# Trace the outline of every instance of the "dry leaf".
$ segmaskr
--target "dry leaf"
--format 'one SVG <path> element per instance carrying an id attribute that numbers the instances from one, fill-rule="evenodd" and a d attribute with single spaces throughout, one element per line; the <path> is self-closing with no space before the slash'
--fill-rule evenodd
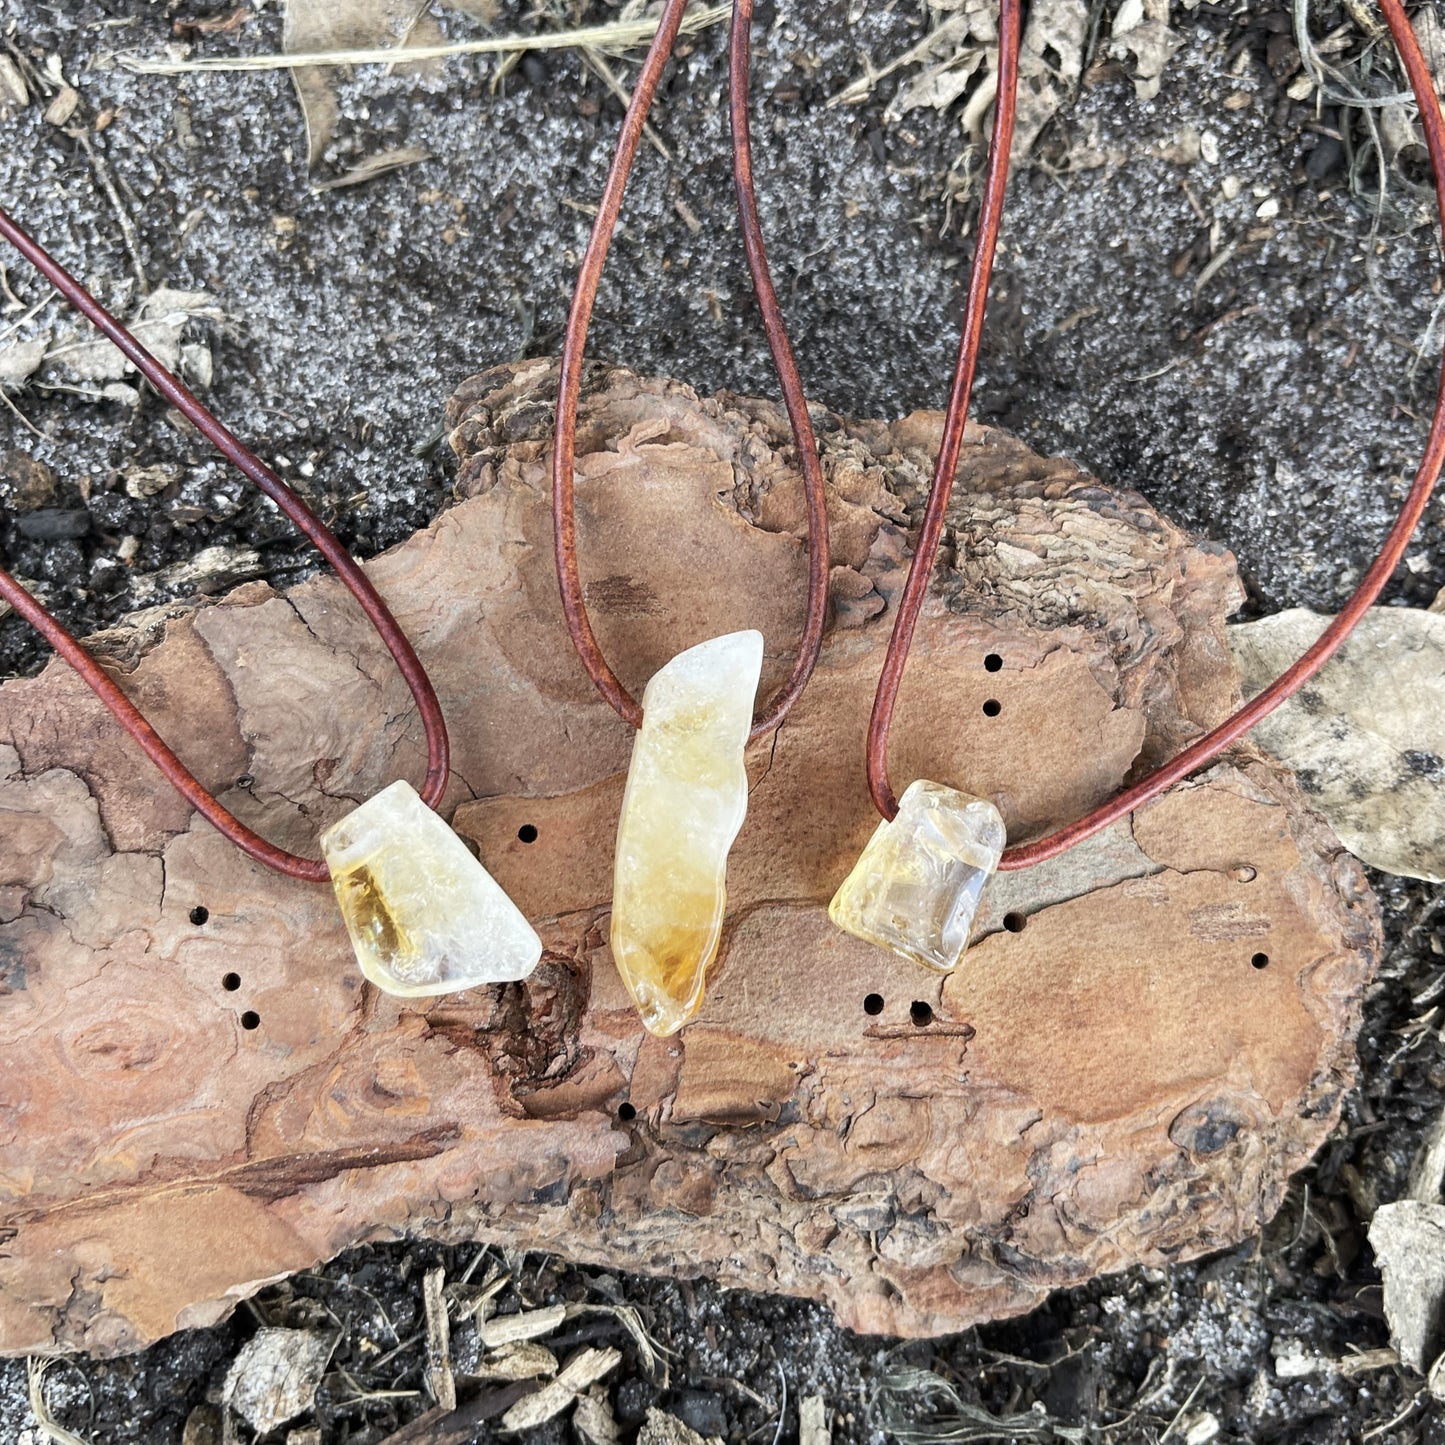
<path id="1" fill-rule="evenodd" d="M 48 338 L 35 341 L 11 343 L 0 348 L 0 386 L 9 388 L 21 386 L 41 365 L 49 345 Z"/>
<path id="2" fill-rule="evenodd" d="M 182 334 L 193 320 L 221 321 L 225 315 L 208 293 L 159 287 L 143 301 L 130 328 L 137 339 L 171 371 L 180 365 L 185 351 L 188 375 L 200 385 L 210 384 L 210 359 L 208 347 L 182 347 Z M 60 362 L 81 381 L 119 381 L 135 369 L 112 342 L 89 331 L 72 333 L 45 353 L 45 361 Z M 206 351 L 204 367 L 196 353 Z"/>
<path id="3" fill-rule="evenodd" d="M 318 192 L 332 190 L 362 184 L 398 168 L 423 161 L 431 158 L 431 152 L 423 147 L 399 147 L 386 150 L 369 157 L 337 177 L 313 184 L 313 189 Z"/>
<path id="4" fill-rule="evenodd" d="M 282 50 L 289 54 L 307 52 L 434 44 L 444 38 L 436 22 L 416 0 L 286 0 Z M 292 69 L 292 79 L 302 107 L 308 138 L 308 167 L 318 166 L 332 137 L 340 113 L 334 87 L 334 69 L 328 68 Z"/>
<path id="5" fill-rule="evenodd" d="M 1090 7 L 1086 0 L 1046 0 L 1032 5 L 1021 43 L 1013 156 L 1017 162 L 1028 155 L 1046 124 L 1074 92 L 1080 78 L 1090 22 Z"/>
<path id="6" fill-rule="evenodd" d="M 1139 100 L 1153 99 L 1160 91 L 1162 74 L 1169 60 L 1184 41 L 1168 26 L 1168 0 L 1123 0 L 1113 23 L 1109 53 L 1121 61 L 1131 52 L 1135 58 L 1134 83 Z"/>
<path id="7" fill-rule="evenodd" d="M 223 1402 L 237 1413 L 256 1431 L 263 1434 L 300 1415 L 311 1406 L 335 1348 L 339 1336 L 292 1329 L 264 1327 L 242 1348 L 227 1374 L 222 1393 Z"/>
<path id="8" fill-rule="evenodd" d="M 1307 794 L 1345 844 L 1365 862 L 1393 874 L 1445 882 L 1445 616 L 1408 608 L 1373 608 L 1323 672 L 1254 730 L 1257 741 L 1292 767 Z M 1252 696 L 1293 662 L 1316 640 L 1330 619 L 1304 609 L 1295 609 L 1229 629 L 1230 644 L 1247 696 Z"/>

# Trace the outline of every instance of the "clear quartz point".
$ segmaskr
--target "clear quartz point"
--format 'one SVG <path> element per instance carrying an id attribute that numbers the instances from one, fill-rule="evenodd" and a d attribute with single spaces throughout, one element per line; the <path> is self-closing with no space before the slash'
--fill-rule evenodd
<path id="1" fill-rule="evenodd" d="M 848 933 L 940 971 L 951 972 L 962 959 L 984 887 L 997 866 L 1007 840 L 1002 817 L 992 803 L 933 782 L 918 779 L 904 791 L 894 820 L 881 822 L 830 904 L 829 916 L 836 925 Z"/>
<path id="2" fill-rule="evenodd" d="M 373 796 L 321 835 L 321 846 L 362 973 L 383 992 L 404 997 L 440 995 L 479 985 L 519 981 L 531 973 L 543 953 L 541 940 L 526 918 L 452 830 L 405 781 L 397 781 Z"/>
<path id="3" fill-rule="evenodd" d="M 633 748 L 617 837 L 610 939 L 614 960 L 647 1028 L 657 1035 L 672 1034 L 696 1014 L 702 1003 L 706 972 L 719 946 L 726 899 L 726 857 L 747 813 L 747 783 L 744 758 L 763 658 L 763 637 L 758 631 L 743 631 L 716 638 L 678 654 L 654 674 L 642 695 L 643 720 Z"/>

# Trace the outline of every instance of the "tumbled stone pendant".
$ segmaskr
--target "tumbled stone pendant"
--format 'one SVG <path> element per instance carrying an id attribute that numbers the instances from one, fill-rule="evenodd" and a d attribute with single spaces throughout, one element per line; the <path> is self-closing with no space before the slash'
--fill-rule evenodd
<path id="1" fill-rule="evenodd" d="M 647 1028 L 657 1035 L 670 1035 L 695 1015 L 702 1003 L 706 971 L 718 949 L 726 899 L 726 858 L 746 815 L 747 787 L 744 757 L 760 675 L 764 641 L 760 632 L 748 630 L 715 638 L 676 655 L 651 678 L 642 697 L 643 720 L 634 743 L 617 836 L 610 940 L 615 962 Z"/>
<path id="2" fill-rule="evenodd" d="M 984 887 L 997 866 L 1007 840 L 1002 817 L 992 803 L 925 780 L 917 780 L 904 791 L 894 820 L 881 822 L 829 906 L 830 919 L 844 931 L 942 972 L 953 971 L 964 953 Z"/>
<path id="3" fill-rule="evenodd" d="M 403 780 L 384 788 L 323 834 L 320 843 L 362 973 L 385 993 L 406 997 L 440 995 L 478 985 L 518 981 L 529 975 L 540 959 L 543 944 L 526 918 L 452 830 Z"/>

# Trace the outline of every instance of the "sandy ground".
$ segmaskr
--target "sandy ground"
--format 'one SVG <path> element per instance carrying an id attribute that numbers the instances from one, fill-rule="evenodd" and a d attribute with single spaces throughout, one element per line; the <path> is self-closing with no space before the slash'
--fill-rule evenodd
<path id="1" fill-rule="evenodd" d="M 1329 133 L 1339 117 L 1286 99 L 1266 62 L 1281 14 L 1202 4 L 1174 17 L 1182 43 L 1156 100 L 1140 101 L 1123 66 L 1096 65 L 1012 187 L 975 409 L 1045 450 L 1064 452 L 1236 552 L 1256 610 L 1339 604 L 1378 544 L 1420 449 L 1436 375 L 1438 242 L 1401 177 L 1381 223 L 1350 189 Z M 137 78 L 112 63 L 116 50 L 160 51 L 176 23 L 230 11 L 184 0 L 0 0 L 0 33 L 32 57 L 58 56 L 87 120 L 115 111 L 92 144 L 137 235 L 129 248 L 97 165 L 33 106 L 0 119 L 0 200 L 119 310 L 136 305 L 138 281 L 209 292 L 227 317 L 193 333 L 213 344 L 215 409 L 301 487 L 358 553 L 389 546 L 443 506 L 450 478 L 434 439 L 444 397 L 469 371 L 554 347 L 621 109 L 571 54 L 532 58 L 493 93 L 490 62 L 450 61 L 423 75 L 364 70 L 341 87 L 343 119 L 325 175 L 390 145 L 424 145 L 433 158 L 357 188 L 315 192 L 307 182 L 301 116 L 283 74 Z M 825 1394 L 842 1440 L 883 1438 L 886 1375 L 904 1365 L 933 1367 L 991 1410 L 1027 1413 L 1104 1441 L 1178 1440 L 1207 1413 L 1228 1439 L 1310 1441 L 1370 1438 L 1437 1439 L 1421 1383 L 1394 1370 L 1281 1379 L 1274 1359 L 1294 1347 L 1330 1359 L 1387 1342 L 1363 1220 L 1398 1191 L 1419 1131 L 1439 1108 L 1445 1061 L 1432 1027 L 1400 1033 L 1438 987 L 1442 892 L 1380 878 L 1394 948 L 1367 1007 L 1361 1083 L 1338 1133 L 1264 1238 L 1208 1263 L 1096 1282 L 1022 1321 L 907 1350 L 844 1335 L 817 1309 L 690 1286 L 616 1280 L 617 1296 L 651 1308 L 658 1337 L 679 1353 L 671 1391 L 659 1392 L 629 1355 L 612 1393 L 624 1425 L 659 1400 L 704 1431 L 741 1439 L 794 1438 L 798 1397 Z M 951 359 L 972 207 L 944 208 L 944 178 L 965 147 L 956 111 L 884 122 L 891 81 L 861 108 L 826 107 L 863 64 L 895 55 L 924 33 L 918 5 L 815 4 L 762 8 L 755 82 L 759 189 L 777 277 L 810 395 L 837 409 L 879 416 L 942 403 Z M 0 452 L 20 447 L 58 475 L 43 518 L 8 504 L 0 514 L 4 554 L 77 629 L 90 630 L 156 594 L 155 572 L 217 544 L 258 551 L 238 574 L 290 580 L 312 564 L 281 521 L 166 418 L 152 397 L 137 407 L 40 389 L 16 398 L 43 441 L 0 412 Z M 655 122 L 674 159 L 643 149 L 594 325 L 593 352 L 712 389 L 775 390 L 738 246 L 723 137 L 724 37 L 715 30 L 691 41 L 667 83 Z M 170 1340 L 135 1360 L 63 1367 L 54 1378 L 65 1421 L 91 1441 L 174 1441 L 256 1322 L 246 1313 L 224 1328 Z M 349 1256 L 312 1289 L 349 1320 L 361 1282 L 403 1327 L 419 1310 L 421 1265 L 445 1252 L 403 1245 Z M 1423 605 L 1445 584 L 1445 535 L 1437 502 L 1390 596 Z M 398 1401 L 327 1416 L 326 1443 L 380 1439 L 408 1410 Z M 274 49 L 281 33 L 276 0 L 260 0 L 240 31 L 202 40 L 206 53 Z M 0 1443 L 33 1441 L 20 1365 L 0 1365 Z M 43 654 L 14 619 L 0 624 L 0 673 L 32 669 Z M 588 1289 L 591 1277 L 532 1259 L 527 1286 L 538 1298 Z M 127 494 L 128 473 L 172 466 L 175 484 L 151 497 Z M 50 305 L 16 335 L 63 334 L 73 323 Z M 44 298 L 33 275 L 7 261 L 11 287 L 26 305 Z M 537 25 L 513 0 L 497 27 Z M 914 1393 L 902 1408 L 926 1419 L 935 1404 Z"/>

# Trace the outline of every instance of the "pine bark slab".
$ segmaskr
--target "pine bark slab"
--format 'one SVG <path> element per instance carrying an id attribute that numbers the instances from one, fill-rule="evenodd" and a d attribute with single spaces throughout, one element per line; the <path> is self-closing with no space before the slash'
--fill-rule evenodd
<path id="1" fill-rule="evenodd" d="M 669 1041 L 644 1035 L 611 964 L 606 939 L 613 835 L 631 737 L 594 694 L 564 635 L 552 571 L 548 479 L 554 369 L 531 361 L 471 378 L 448 406 L 460 499 L 429 528 L 368 565 L 435 678 L 454 736 L 454 824 L 540 930 L 547 950 L 532 980 L 419 1004 L 378 995 L 357 973 L 331 894 L 261 870 L 194 817 L 62 665 L 0 690 L 0 1349 L 116 1353 L 221 1317 L 252 1290 L 361 1241 L 415 1234 L 556 1250 L 573 1259 L 820 1298 L 857 1330 L 924 1336 L 1030 1308 L 1052 1288 L 1140 1262 L 1158 1265 L 1228 1245 L 1256 1229 L 1336 1121 L 1380 930 L 1365 878 L 1276 763 L 1245 750 L 1054 864 L 995 880 L 973 951 L 946 981 L 832 930 L 825 904 L 875 824 L 861 769 L 867 714 L 940 428 L 936 414 L 863 424 L 819 413 L 835 546 L 834 619 L 814 684 L 784 727 L 750 750 L 751 811 L 732 858 L 725 940 L 701 1017 Z M 1238 695 L 1222 623 L 1241 595 L 1232 559 L 1075 468 L 980 426 L 969 432 L 948 541 L 903 691 L 892 759 L 897 785 L 922 775 L 996 799 L 1015 839 L 1071 818 L 1224 715 Z M 773 405 L 598 368 L 589 379 L 578 450 L 582 567 L 599 637 L 632 688 L 680 648 L 733 628 L 760 627 L 767 641 L 764 690 L 785 676 L 804 612 L 803 499 L 785 422 Z M 318 832 L 390 779 L 421 775 L 423 744 L 403 685 L 339 583 L 324 575 L 278 595 L 264 584 L 155 609 L 93 642 L 165 735 L 240 816 L 283 846 L 310 850 Z"/>

